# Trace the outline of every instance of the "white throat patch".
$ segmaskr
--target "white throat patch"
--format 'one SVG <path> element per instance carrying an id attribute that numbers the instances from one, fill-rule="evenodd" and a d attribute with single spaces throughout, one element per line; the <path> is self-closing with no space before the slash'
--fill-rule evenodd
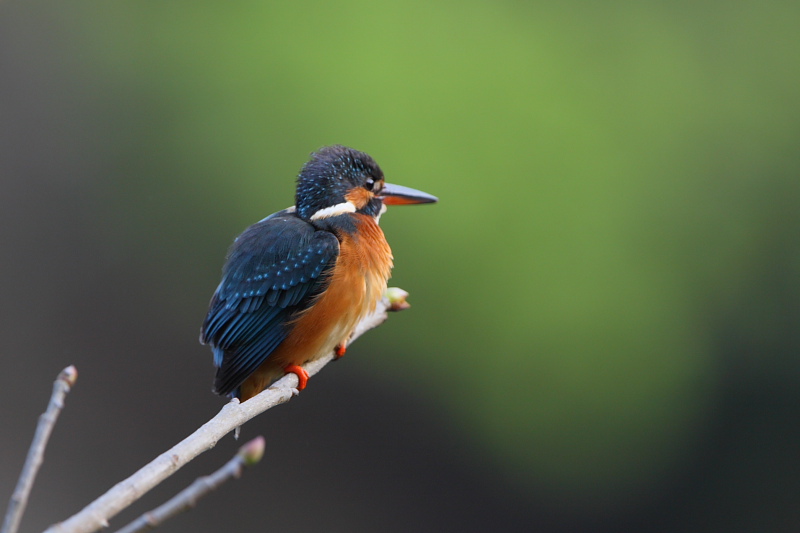
<path id="1" fill-rule="evenodd" d="M 386 204 L 382 204 L 379 213 L 374 218 L 376 224 L 378 224 L 381 216 L 383 214 L 387 211 L 388 208 L 387 208 Z"/>
<path id="2" fill-rule="evenodd" d="M 356 213 L 356 206 L 352 203 L 348 201 L 329 207 L 320 210 L 314 213 L 310 218 L 310 220 L 318 220 L 349 213 Z"/>

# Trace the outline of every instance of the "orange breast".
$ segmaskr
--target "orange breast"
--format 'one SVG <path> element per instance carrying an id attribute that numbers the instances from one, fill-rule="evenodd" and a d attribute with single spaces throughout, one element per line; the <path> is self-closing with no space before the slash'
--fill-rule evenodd
<path id="1" fill-rule="evenodd" d="M 283 374 L 283 369 L 290 364 L 300 365 L 328 354 L 338 345 L 346 341 L 357 324 L 364 316 L 373 311 L 386 288 L 393 264 L 391 251 L 382 231 L 372 217 L 357 214 L 359 227 L 355 235 L 345 234 L 340 235 L 340 252 L 328 287 L 311 306 L 296 317 L 294 327 L 290 335 L 241 386 L 241 401 L 258 393 Z"/>

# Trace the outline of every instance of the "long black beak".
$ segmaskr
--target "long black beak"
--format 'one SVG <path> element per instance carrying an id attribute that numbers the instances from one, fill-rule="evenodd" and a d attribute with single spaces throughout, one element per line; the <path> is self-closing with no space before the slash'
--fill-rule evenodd
<path id="1" fill-rule="evenodd" d="M 386 205 L 405 205 L 416 204 L 433 203 L 438 202 L 438 198 L 424 192 L 403 186 L 386 183 L 378 195 Z"/>

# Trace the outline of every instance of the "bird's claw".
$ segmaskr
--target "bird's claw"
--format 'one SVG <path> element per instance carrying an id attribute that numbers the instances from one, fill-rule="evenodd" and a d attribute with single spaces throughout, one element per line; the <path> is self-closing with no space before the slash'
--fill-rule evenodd
<path id="1" fill-rule="evenodd" d="M 297 376 L 298 380 L 298 384 L 296 388 L 298 392 L 303 390 L 306 386 L 309 378 L 309 375 L 305 369 L 300 366 L 296 365 L 290 365 L 284 368 L 285 373 L 293 373 Z"/>
<path id="2" fill-rule="evenodd" d="M 347 342 L 345 341 L 336 346 L 334 351 L 335 355 L 334 360 L 337 360 L 344 356 L 346 352 L 347 348 Z"/>

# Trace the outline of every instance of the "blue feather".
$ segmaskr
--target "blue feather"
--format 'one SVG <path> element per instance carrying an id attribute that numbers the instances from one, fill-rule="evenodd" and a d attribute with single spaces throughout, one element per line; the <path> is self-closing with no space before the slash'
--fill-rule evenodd
<path id="1" fill-rule="evenodd" d="M 290 212 L 280 212 L 265 219 L 247 229 L 234 242 L 228 255 L 228 260 L 223 270 L 223 279 L 214 295 L 201 332 L 201 341 L 212 346 L 215 365 L 218 369 L 214 389 L 220 394 L 234 394 L 244 380 L 261 365 L 289 334 L 293 317 L 308 306 L 314 297 L 326 288 L 329 276 L 323 275 L 334 265 L 339 252 L 339 242 L 333 233 L 319 230 Z"/>

